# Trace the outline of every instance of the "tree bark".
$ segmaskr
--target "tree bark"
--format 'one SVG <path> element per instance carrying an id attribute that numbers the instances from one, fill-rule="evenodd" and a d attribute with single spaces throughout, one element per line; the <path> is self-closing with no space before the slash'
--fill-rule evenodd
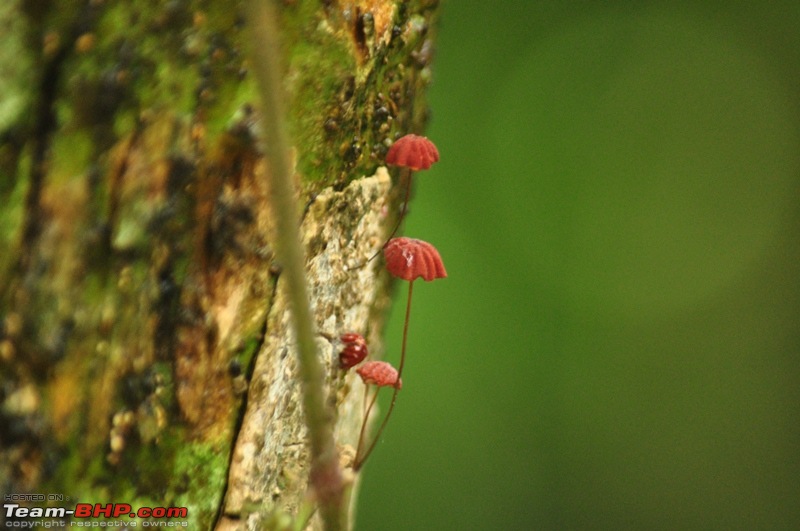
<path id="1" fill-rule="evenodd" d="M 240 3 L 208 0 L 128 0 L 14 0 L 0 6 L 4 43 L 0 50 L 0 248 L 0 487 L 4 493 L 60 493 L 74 503 L 127 503 L 134 507 L 187 507 L 190 528 L 252 529 L 278 525 L 283 515 L 295 515 L 308 494 L 308 450 L 281 268 L 273 255 L 275 221 L 267 207 L 269 158 L 259 151 L 260 112 L 250 68 L 247 24 Z M 358 436 L 363 395 L 360 383 L 337 369 L 340 334 L 361 332 L 378 354 L 390 282 L 376 260 L 359 269 L 392 227 L 399 196 L 381 160 L 396 135 L 422 129 L 428 115 L 424 99 L 437 1 L 332 0 L 320 2 L 285 0 L 279 4 L 288 125 L 293 139 L 298 201 L 303 206 L 302 233 L 318 343 L 343 460 Z"/>

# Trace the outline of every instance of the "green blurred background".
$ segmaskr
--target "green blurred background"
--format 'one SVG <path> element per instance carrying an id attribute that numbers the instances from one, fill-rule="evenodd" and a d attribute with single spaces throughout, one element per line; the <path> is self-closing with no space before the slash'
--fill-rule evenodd
<path id="1" fill-rule="evenodd" d="M 800 95 L 800 2 L 568 2 L 444 1 L 431 94 L 433 118 L 427 134 L 438 143 L 442 162 L 418 176 L 405 234 L 433 242 L 443 255 L 450 277 L 415 289 L 404 389 L 389 427 L 365 469 L 358 509 L 357 530 L 674 529 L 800 529 Z M 406 285 L 398 285 L 388 338 L 388 360 L 398 360 Z"/>

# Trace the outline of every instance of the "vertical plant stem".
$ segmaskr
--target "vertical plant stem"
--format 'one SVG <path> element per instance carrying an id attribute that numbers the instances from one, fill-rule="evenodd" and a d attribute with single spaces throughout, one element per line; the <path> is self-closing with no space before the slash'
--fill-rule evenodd
<path id="1" fill-rule="evenodd" d="M 298 226 L 299 214 L 293 193 L 292 172 L 288 155 L 289 143 L 283 111 L 283 96 L 277 12 L 272 0 L 248 0 L 247 5 L 248 21 L 252 38 L 252 66 L 262 104 L 262 135 L 265 153 L 269 160 L 270 190 L 268 197 L 276 217 L 276 250 L 286 282 L 294 324 L 303 394 L 303 410 L 308 428 L 311 452 L 311 482 L 315 491 L 326 530 L 346 529 L 347 510 L 344 506 L 343 483 L 333 436 L 333 415 L 325 408 L 324 373 L 318 359 L 311 314 L 306 285 L 303 253 Z"/>

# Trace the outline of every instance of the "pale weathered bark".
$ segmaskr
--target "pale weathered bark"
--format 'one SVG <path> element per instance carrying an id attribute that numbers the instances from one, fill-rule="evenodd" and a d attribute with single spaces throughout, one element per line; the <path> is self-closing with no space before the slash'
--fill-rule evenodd
<path id="1" fill-rule="evenodd" d="M 258 528 L 280 513 L 294 514 L 307 493 L 308 458 L 293 348 L 279 266 L 272 255 L 274 221 L 266 207 L 268 163 L 258 150 L 259 112 L 248 59 L 248 33 L 239 3 L 218 1 L 17 0 L 2 2 L 0 19 L 0 197 L 0 492 L 62 493 L 76 502 L 188 507 L 191 528 Z M 390 139 L 423 126 L 435 1 L 296 1 L 281 2 L 288 118 L 293 139 L 309 284 L 340 446 L 353 445 L 360 420 L 361 386 L 336 370 L 338 335 L 352 331 L 364 334 L 378 353 L 389 284 L 377 260 L 362 268 L 351 269 L 372 254 L 390 227 L 398 196 L 381 162 Z"/>

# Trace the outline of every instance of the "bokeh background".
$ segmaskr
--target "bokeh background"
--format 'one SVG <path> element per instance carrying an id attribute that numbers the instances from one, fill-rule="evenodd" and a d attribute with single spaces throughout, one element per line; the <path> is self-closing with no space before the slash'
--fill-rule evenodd
<path id="1" fill-rule="evenodd" d="M 434 242 L 446 262 L 449 279 L 416 286 L 404 387 L 393 419 L 364 472 L 357 517 L 357 530 L 704 529 L 800 529 L 800 39 L 800 1 L 577 2 L 445 0 L 430 91 L 433 117 L 427 134 L 437 142 L 443 159 L 418 177 L 405 234 Z M 399 285 L 388 336 L 388 359 L 398 361 L 406 284 Z"/>

